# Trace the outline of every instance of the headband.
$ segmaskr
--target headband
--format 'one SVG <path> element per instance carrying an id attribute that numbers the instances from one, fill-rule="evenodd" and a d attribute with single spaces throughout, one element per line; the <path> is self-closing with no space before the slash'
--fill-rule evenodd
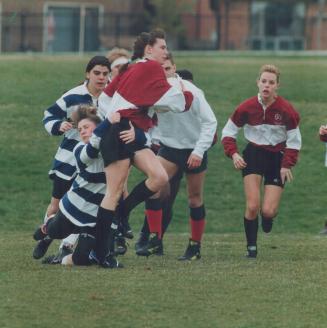
<path id="1" fill-rule="evenodd" d="M 120 57 L 116 59 L 111 63 L 110 69 L 111 67 L 111 70 L 116 67 L 116 66 L 125 64 L 129 62 L 129 60 L 125 57 Z"/>

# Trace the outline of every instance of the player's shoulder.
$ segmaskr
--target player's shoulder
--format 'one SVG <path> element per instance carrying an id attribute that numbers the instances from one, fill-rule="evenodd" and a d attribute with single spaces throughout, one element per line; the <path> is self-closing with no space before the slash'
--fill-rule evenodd
<path id="1" fill-rule="evenodd" d="M 237 108 L 240 109 L 245 109 L 249 107 L 257 106 L 259 104 L 258 100 L 258 96 L 255 96 L 248 98 L 244 100 L 239 104 Z"/>

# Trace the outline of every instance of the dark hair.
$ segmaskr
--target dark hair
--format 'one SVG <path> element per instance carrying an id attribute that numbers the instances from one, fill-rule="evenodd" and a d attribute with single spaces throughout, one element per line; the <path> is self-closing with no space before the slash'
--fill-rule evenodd
<path id="1" fill-rule="evenodd" d="M 87 119 L 91 121 L 97 125 L 102 122 L 99 116 L 97 116 L 97 109 L 95 106 L 91 105 L 83 104 L 80 105 L 79 105 L 76 111 L 76 112 L 73 113 L 71 119 L 74 125 L 77 127 L 79 122 L 84 119 Z"/>
<path id="2" fill-rule="evenodd" d="M 132 60 L 139 59 L 137 58 L 142 58 L 144 55 L 144 51 L 146 46 L 148 45 L 152 46 L 156 43 L 157 39 L 165 39 L 165 32 L 161 29 L 156 29 L 149 32 L 142 32 L 136 39 L 134 43 L 133 50 Z"/>
<path id="3" fill-rule="evenodd" d="M 182 79 L 187 80 L 193 82 L 193 75 L 191 71 L 184 69 L 182 70 L 177 70 L 176 72 Z"/>
<path id="4" fill-rule="evenodd" d="M 91 58 L 86 67 L 85 73 L 86 72 L 90 72 L 96 65 L 105 66 L 110 70 L 110 63 L 108 59 L 104 56 L 95 56 Z"/>

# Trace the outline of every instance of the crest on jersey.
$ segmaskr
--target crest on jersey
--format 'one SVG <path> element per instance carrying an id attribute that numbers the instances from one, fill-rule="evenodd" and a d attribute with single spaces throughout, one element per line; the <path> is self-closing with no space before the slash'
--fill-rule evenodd
<path id="1" fill-rule="evenodd" d="M 277 122 L 281 122 L 282 119 L 282 115 L 278 113 L 277 112 L 274 116 L 274 120 Z"/>

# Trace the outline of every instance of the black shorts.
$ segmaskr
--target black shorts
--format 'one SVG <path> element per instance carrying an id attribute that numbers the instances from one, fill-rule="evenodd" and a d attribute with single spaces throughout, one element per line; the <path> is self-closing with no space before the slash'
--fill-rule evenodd
<path id="1" fill-rule="evenodd" d="M 46 225 L 47 227 L 47 231 L 49 235 L 52 239 L 63 239 L 70 235 L 71 234 L 77 234 L 83 232 L 88 232 L 94 228 L 86 226 L 78 226 L 74 224 L 59 210 L 55 216 L 47 221 Z"/>
<path id="2" fill-rule="evenodd" d="M 52 178 L 53 182 L 52 197 L 56 198 L 57 199 L 61 199 L 70 188 L 74 180 L 75 179 L 67 180 L 63 179 L 55 175 Z"/>
<path id="3" fill-rule="evenodd" d="M 130 130 L 129 120 L 123 117 L 119 123 L 111 124 L 109 128 L 107 129 L 105 134 L 102 138 L 100 144 L 100 149 L 104 162 L 104 168 L 111 164 L 119 160 L 123 160 L 128 158 L 132 160 L 136 151 L 146 148 L 149 148 L 145 145 L 140 145 L 134 141 L 130 143 L 126 144 L 120 139 L 120 132 L 126 130 Z"/>
<path id="4" fill-rule="evenodd" d="M 243 152 L 243 157 L 247 165 L 242 171 L 243 177 L 250 174 L 254 174 L 261 175 L 264 179 L 264 185 L 274 185 L 278 186 L 283 187 L 280 174 L 282 158 L 283 158 L 283 152 L 275 152 L 269 151 L 261 147 L 258 147 L 250 143 L 246 147 Z"/>
<path id="5" fill-rule="evenodd" d="M 76 265 L 80 265 L 87 266 L 92 264 L 92 263 L 89 258 L 90 251 L 95 249 L 95 243 L 96 245 L 95 236 L 95 228 L 88 228 L 88 231 L 87 231 L 80 233 L 77 244 L 72 255 L 72 259 L 74 264 Z"/>
<path id="6" fill-rule="evenodd" d="M 206 170 L 207 168 L 208 161 L 207 156 L 207 152 L 205 152 L 200 166 L 196 168 L 192 169 L 188 168 L 187 162 L 189 157 L 193 150 L 194 149 L 179 149 L 168 147 L 164 145 L 161 145 L 157 155 L 165 159 L 170 162 L 175 163 L 179 168 L 181 170 L 187 174 L 195 174 L 200 173 Z"/>

